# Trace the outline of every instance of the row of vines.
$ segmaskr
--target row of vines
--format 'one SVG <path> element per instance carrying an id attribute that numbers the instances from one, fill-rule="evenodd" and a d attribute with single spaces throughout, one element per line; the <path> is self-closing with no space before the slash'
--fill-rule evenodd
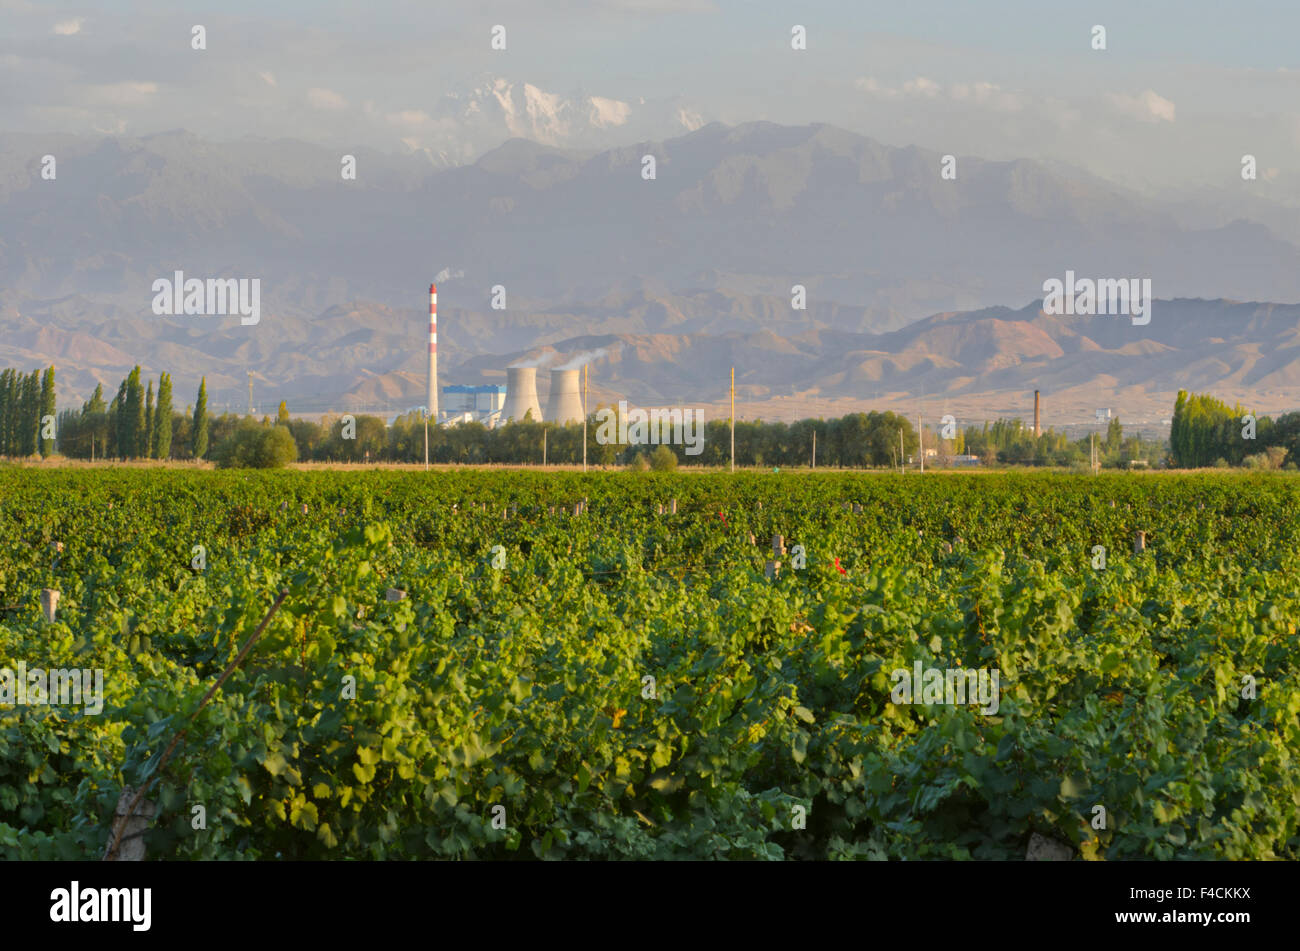
<path id="1" fill-rule="evenodd" d="M 1022 859 L 1035 832 L 1084 858 L 1300 858 L 1299 481 L 1288 476 L 691 474 L 484 472 L 233 472 L 107 470 L 0 472 L 0 668 L 103 670 L 103 709 L 0 701 L 0 857 L 100 858 L 122 787 L 147 784 L 158 811 L 144 839 L 150 859 L 481 858 Z M 890 673 L 923 666 L 999 671 L 1001 704 L 992 716 L 975 704 L 893 703 Z M 250 653 L 196 717 L 200 701 L 284 590 L 289 592 Z M 61 592 L 54 622 L 42 616 L 41 589 Z M 176 755 L 160 767 L 160 751 L 185 727 Z M 790 551 L 772 555 L 774 533 Z"/>

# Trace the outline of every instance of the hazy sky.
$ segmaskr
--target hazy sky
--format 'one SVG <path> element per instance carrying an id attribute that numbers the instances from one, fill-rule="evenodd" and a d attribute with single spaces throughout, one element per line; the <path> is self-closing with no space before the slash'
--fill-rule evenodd
<path id="1" fill-rule="evenodd" d="M 1163 190 L 1193 184 L 1228 188 L 1239 182 L 1242 153 L 1257 155 L 1261 180 L 1278 195 L 1300 195 L 1300 6 L 1279 0 L 1094 2 L 869 2 L 863 0 L 781 3 L 739 0 L 489 0 L 426 2 L 332 0 L 96 3 L 0 0 L 0 131 L 141 134 L 183 127 L 206 137 L 290 136 L 328 144 L 358 144 L 395 152 L 408 144 L 436 149 L 454 130 L 436 120 L 439 103 L 500 77 L 567 97 L 580 93 L 632 103 L 677 99 L 706 120 L 834 123 L 886 142 L 996 158 L 1028 157 L 1068 161 L 1129 184 Z M 807 28 L 807 51 L 790 50 L 790 30 L 796 22 Z M 506 51 L 488 46 L 493 24 L 507 27 Z M 190 49 L 193 24 L 207 27 L 207 50 Z M 1094 24 L 1107 27 L 1107 50 L 1090 48 Z"/>

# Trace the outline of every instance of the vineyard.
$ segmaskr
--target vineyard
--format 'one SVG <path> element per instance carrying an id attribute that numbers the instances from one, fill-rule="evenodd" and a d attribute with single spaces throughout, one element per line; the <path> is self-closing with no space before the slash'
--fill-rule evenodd
<path id="1" fill-rule="evenodd" d="M 103 711 L 56 703 L 0 702 L 0 857 L 101 858 L 123 787 L 144 788 L 156 811 L 143 838 L 149 859 L 535 858 L 1022 859 L 1034 834 L 1083 859 L 1300 858 L 1300 481 L 1287 475 L 564 474 L 533 472 L 284 472 L 0 470 L 0 668 L 103 670 Z M 1001 697 L 995 714 L 971 703 L 894 702 L 892 672 L 924 668 L 998 671 Z M 200 703 L 269 613 L 263 632 L 206 706 Z M 53 622 L 43 612 L 42 589 L 60 592 Z"/>

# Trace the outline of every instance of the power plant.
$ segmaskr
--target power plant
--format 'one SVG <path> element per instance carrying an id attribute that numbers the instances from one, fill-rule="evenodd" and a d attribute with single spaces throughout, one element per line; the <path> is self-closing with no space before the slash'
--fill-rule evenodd
<path id="1" fill-rule="evenodd" d="M 533 421 L 542 422 L 542 415 L 536 391 L 536 367 L 508 367 L 507 372 L 507 388 L 505 405 L 502 411 L 502 420 L 523 421 L 527 413 L 531 411 Z"/>
<path id="2" fill-rule="evenodd" d="M 562 425 L 572 422 L 581 422 L 583 418 L 583 407 L 579 389 L 579 369 L 552 369 L 551 374 L 551 386 L 544 420 Z"/>
<path id="3" fill-rule="evenodd" d="M 438 421 L 437 354 L 437 303 L 436 284 L 431 284 L 429 290 L 430 297 L 429 312 L 428 379 L 426 402 L 426 412 L 428 419 L 435 423 Z"/>

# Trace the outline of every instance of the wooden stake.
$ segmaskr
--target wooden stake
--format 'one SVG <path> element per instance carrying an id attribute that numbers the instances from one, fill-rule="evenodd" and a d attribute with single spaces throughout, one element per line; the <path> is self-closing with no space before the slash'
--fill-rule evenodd
<path id="1" fill-rule="evenodd" d="M 58 590 L 46 588 L 41 591 L 40 596 L 42 611 L 47 622 L 52 623 L 55 621 L 60 594 Z"/>

